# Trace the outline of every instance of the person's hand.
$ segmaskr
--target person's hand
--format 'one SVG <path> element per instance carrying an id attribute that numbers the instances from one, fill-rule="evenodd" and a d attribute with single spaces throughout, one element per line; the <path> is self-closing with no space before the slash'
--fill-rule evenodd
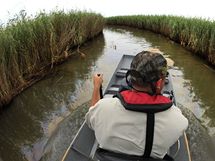
<path id="1" fill-rule="evenodd" d="M 93 82 L 95 90 L 96 89 L 100 89 L 101 86 L 103 82 L 103 74 L 95 74 L 93 77 Z"/>

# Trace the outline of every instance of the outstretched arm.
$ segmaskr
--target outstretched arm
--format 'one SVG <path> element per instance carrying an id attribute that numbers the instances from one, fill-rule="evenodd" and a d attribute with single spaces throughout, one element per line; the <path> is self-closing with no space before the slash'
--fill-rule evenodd
<path id="1" fill-rule="evenodd" d="M 103 80 L 103 74 L 95 74 L 93 77 L 93 83 L 94 87 L 91 101 L 91 106 L 93 106 L 101 99 L 100 96 L 100 88 L 102 84 Z"/>

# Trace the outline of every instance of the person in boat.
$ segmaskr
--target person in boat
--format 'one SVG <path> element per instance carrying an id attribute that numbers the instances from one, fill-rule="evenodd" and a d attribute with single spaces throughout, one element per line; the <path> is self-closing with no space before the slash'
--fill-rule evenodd
<path id="1" fill-rule="evenodd" d="M 139 157 L 152 158 L 171 160 L 166 154 L 169 149 L 179 138 L 188 127 L 188 121 L 184 116 L 178 107 L 175 106 L 170 99 L 160 94 L 164 85 L 165 77 L 167 73 L 167 63 L 165 58 L 160 53 L 147 51 L 142 51 L 135 56 L 126 75 L 127 82 L 130 88 L 120 91 L 114 98 L 106 98 L 100 99 L 100 90 L 103 80 L 103 74 L 99 75 L 95 74 L 93 78 L 94 88 L 91 102 L 91 106 L 85 117 L 86 122 L 91 129 L 93 129 L 100 148 L 122 155 L 139 156 Z"/>

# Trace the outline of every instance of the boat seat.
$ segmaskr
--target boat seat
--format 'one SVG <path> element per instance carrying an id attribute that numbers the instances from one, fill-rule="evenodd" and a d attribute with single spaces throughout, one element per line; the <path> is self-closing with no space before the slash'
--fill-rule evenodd
<path id="1" fill-rule="evenodd" d="M 125 77 L 126 74 L 128 70 L 127 68 L 123 68 L 119 69 L 116 73 L 116 76 L 119 77 Z"/>
<path id="2" fill-rule="evenodd" d="M 96 151 L 94 160 L 97 161 L 174 161 L 174 159 L 168 155 L 165 156 L 164 159 L 147 158 L 143 158 L 142 156 L 129 155 L 127 154 L 117 153 L 110 151 L 102 149 L 98 148 L 100 149 L 96 149 L 98 150 Z"/>

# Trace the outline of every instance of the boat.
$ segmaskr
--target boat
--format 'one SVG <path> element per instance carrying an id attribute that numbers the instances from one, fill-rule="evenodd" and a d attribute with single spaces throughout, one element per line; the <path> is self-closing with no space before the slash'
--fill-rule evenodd
<path id="1" fill-rule="evenodd" d="M 99 160 L 97 159 L 95 154 L 98 147 L 98 144 L 95 137 L 94 132 L 94 131 L 90 129 L 86 123 L 84 122 L 77 133 L 73 140 L 66 151 L 61 161 L 95 161 Z M 127 71 L 130 67 L 131 62 L 134 56 L 130 55 L 123 55 L 111 79 L 110 80 L 108 85 L 103 94 L 104 98 L 109 97 L 113 97 L 118 91 L 120 87 L 126 85 L 125 76 Z M 174 145 L 169 149 L 168 154 L 172 157 L 173 157 L 175 161 L 191 161 L 191 157 L 187 137 L 185 132 Z M 171 74 L 168 74 L 165 81 L 165 85 L 162 91 L 162 94 L 172 99 L 173 103 L 176 104 L 176 100 L 174 96 L 173 86 L 172 85 Z"/>

